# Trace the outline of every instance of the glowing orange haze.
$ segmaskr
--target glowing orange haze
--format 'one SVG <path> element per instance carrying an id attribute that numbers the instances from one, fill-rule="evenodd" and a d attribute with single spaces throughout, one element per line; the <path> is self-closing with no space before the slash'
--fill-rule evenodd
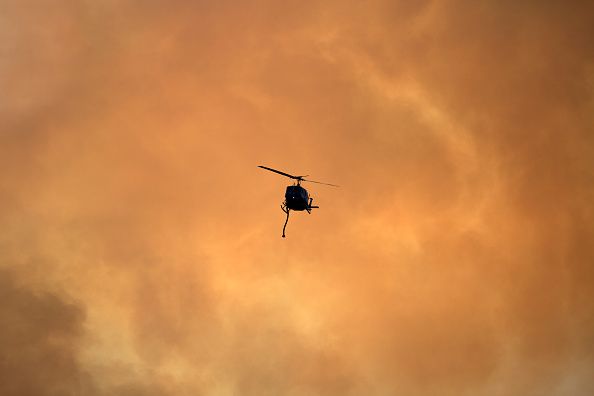
<path id="1" fill-rule="evenodd" d="M 345 2 L 251 2 L 7 0 L 0 5 L 0 294 L 0 394 L 5 395 L 547 395 L 593 395 L 594 389 L 594 6 L 579 2 L 423 1 L 373 1 L 347 6 Z M 341 185 L 341 189 L 307 185 L 320 210 L 292 215 L 285 240 L 280 237 L 284 216 L 279 207 L 288 180 L 255 167 L 261 164 Z"/>

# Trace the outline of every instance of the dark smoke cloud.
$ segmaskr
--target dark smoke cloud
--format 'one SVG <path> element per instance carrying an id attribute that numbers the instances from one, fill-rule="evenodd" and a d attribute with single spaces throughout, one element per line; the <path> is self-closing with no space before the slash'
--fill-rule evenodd
<path id="1" fill-rule="evenodd" d="M 13 273 L 3 269 L 0 273 L 0 347 L 1 352 L 0 375 L 0 392 L 5 395 L 59 395 L 85 392 L 89 386 L 89 377 L 81 368 L 77 359 L 77 353 L 84 330 L 84 310 L 77 304 L 67 302 L 55 294 L 44 292 L 38 293 L 18 284 Z"/>

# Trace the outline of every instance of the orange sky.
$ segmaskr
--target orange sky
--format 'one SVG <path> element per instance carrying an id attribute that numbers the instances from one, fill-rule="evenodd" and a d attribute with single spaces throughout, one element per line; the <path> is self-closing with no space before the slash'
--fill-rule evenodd
<path id="1" fill-rule="evenodd" d="M 473 395 L 594 395 L 594 40 L 594 7 L 585 2 L 431 1 L 306 2 L 288 1 L 218 2 L 141 0 L 6 0 L 0 8 L 0 395 L 198 395 L 219 396 L 242 395 Z M 259 169 L 259 164 L 341 185 L 340 189 L 316 185 L 307 186 L 321 210 L 291 215 L 285 240 L 280 237 L 285 216 L 279 208 L 288 179 Z"/>

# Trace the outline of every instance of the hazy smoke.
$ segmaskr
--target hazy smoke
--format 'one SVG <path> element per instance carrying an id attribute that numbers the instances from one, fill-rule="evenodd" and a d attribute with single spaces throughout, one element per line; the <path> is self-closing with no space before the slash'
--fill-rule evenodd
<path id="1" fill-rule="evenodd" d="M 594 8 L 584 2 L 367 2 L 359 6 L 334 3 L 137 1 L 5 1 L 0 7 L 0 166 L 0 264 L 0 394 L 247 395 L 502 395 L 589 395 L 593 393 L 594 314 L 594 100 Z M 262 164 L 343 186 L 338 190 L 312 185 L 310 191 L 321 207 L 317 213 L 292 215 L 285 241 L 280 236 L 284 218 L 279 206 L 287 180 L 255 167 Z"/>

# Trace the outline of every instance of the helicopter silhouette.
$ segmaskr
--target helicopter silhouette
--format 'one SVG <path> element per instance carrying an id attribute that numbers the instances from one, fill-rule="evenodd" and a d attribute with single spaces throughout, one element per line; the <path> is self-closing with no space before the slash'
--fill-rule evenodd
<path id="1" fill-rule="evenodd" d="M 299 211 L 306 210 L 310 215 L 312 209 L 319 208 L 319 206 L 312 206 L 313 198 L 309 196 L 307 190 L 301 186 L 301 182 L 307 182 L 332 186 L 335 187 L 340 187 L 337 185 L 304 179 L 309 175 L 301 176 L 296 176 L 264 166 L 257 166 L 260 168 L 271 171 L 284 176 L 288 177 L 297 181 L 295 185 L 287 186 L 285 194 L 285 201 L 281 204 L 281 208 L 287 216 L 283 229 L 282 237 L 285 238 L 285 230 L 288 222 L 290 210 Z"/>

